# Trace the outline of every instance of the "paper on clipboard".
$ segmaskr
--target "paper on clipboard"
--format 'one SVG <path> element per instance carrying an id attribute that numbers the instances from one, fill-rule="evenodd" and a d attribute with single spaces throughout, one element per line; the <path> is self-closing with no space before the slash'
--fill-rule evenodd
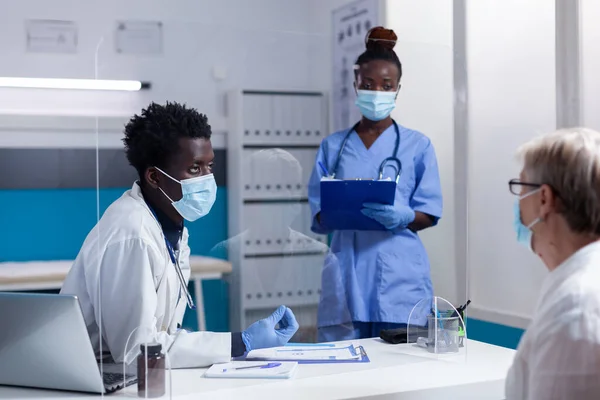
<path id="1" fill-rule="evenodd" d="M 266 360 L 289 361 L 344 361 L 357 360 L 361 358 L 361 352 L 352 344 L 339 347 L 301 346 L 288 346 L 275 348 L 254 350 L 250 351 L 245 359 L 249 360 L 254 359 Z"/>
<path id="2" fill-rule="evenodd" d="M 331 177 L 325 176 L 321 178 L 321 181 L 343 181 L 344 179 L 333 178 Z M 372 179 L 363 179 L 366 180 L 378 181 L 387 182 L 391 181 L 393 180 L 389 177 L 386 177 L 386 178 L 374 180 Z M 344 180 L 354 181 L 359 179 L 346 179 Z"/>

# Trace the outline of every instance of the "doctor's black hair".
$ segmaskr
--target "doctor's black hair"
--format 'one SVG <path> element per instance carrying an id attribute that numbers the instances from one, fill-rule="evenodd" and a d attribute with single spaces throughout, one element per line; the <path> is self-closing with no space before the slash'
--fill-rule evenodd
<path id="1" fill-rule="evenodd" d="M 373 28 L 367 32 L 365 39 L 366 51 L 361 54 L 357 59 L 355 65 L 360 66 L 374 60 L 378 60 L 389 61 L 397 66 L 399 74 L 399 81 L 402 75 L 402 65 L 397 55 L 393 49 L 395 46 L 397 41 L 397 37 L 393 30 L 387 29 L 379 26 Z M 358 70 L 355 70 L 355 77 L 358 73 Z"/>
<path id="2" fill-rule="evenodd" d="M 141 115 L 134 115 L 126 125 L 124 132 L 125 136 L 123 140 L 128 161 L 138 172 L 140 179 L 144 180 L 144 175 L 147 168 L 152 167 L 165 168 L 171 156 L 180 151 L 179 144 L 179 138 L 185 137 L 190 138 L 203 138 L 209 140 L 211 136 L 211 129 L 206 115 L 199 113 L 195 108 L 189 108 L 184 104 L 173 102 L 166 102 L 164 106 L 153 102 L 147 108 L 142 110 Z"/>

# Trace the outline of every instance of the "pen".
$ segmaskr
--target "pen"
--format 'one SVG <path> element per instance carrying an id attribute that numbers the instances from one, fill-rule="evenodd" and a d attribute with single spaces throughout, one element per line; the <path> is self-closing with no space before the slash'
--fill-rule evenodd
<path id="1" fill-rule="evenodd" d="M 459 307 L 459 311 L 461 314 L 462 316 L 462 314 L 471 302 L 471 300 L 468 300 L 463 306 Z"/>
<path id="2" fill-rule="evenodd" d="M 463 313 L 471 302 L 471 300 L 468 300 L 464 305 L 460 306 L 452 313 L 452 317 L 454 317 L 458 316 L 459 313 L 462 319 L 463 316 Z"/>
<path id="3" fill-rule="evenodd" d="M 281 363 L 269 363 L 267 364 L 256 365 L 250 366 L 240 367 L 225 369 L 224 368 L 222 372 L 230 371 L 235 370 L 256 369 L 258 368 L 260 369 L 273 368 L 277 367 L 281 365 Z"/>
<path id="4" fill-rule="evenodd" d="M 443 332 L 444 336 L 444 341 L 446 345 L 449 345 L 450 343 L 448 333 L 446 330 L 442 321 L 442 318 L 440 313 L 439 310 L 438 311 L 436 306 L 436 314 L 438 319 L 440 331 Z"/>
<path id="5" fill-rule="evenodd" d="M 319 165 L 324 175 L 325 176 L 329 176 L 329 174 L 326 168 L 322 162 L 320 161 L 318 161 L 318 165 Z"/>

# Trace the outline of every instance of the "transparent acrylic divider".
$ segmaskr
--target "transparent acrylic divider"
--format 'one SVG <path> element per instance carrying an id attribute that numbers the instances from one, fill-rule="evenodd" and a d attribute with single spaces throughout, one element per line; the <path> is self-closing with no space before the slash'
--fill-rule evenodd
<path id="1" fill-rule="evenodd" d="M 124 349 L 122 369 L 123 379 L 122 385 L 126 388 L 122 394 L 127 397 L 171 399 L 173 386 L 172 382 L 171 365 L 168 352 L 163 343 L 149 339 L 155 336 L 153 331 L 145 327 L 138 327 L 131 332 L 128 338 Z M 136 379 L 135 384 L 132 384 L 132 379 Z"/>
<path id="2" fill-rule="evenodd" d="M 454 361 L 464 361 L 467 353 L 467 340 L 466 327 L 461 313 L 446 299 L 436 296 L 420 300 L 413 308 L 409 316 L 407 331 L 408 352 L 415 355 L 437 358 Z"/>
<path id="3" fill-rule="evenodd" d="M 97 224 L 89 237 L 93 239 L 96 266 L 89 266 L 96 276 L 96 286 L 92 295 L 97 308 L 96 317 L 99 333 L 95 344 L 97 352 L 105 356 L 99 358 L 99 368 L 105 382 L 109 381 L 118 397 L 171 399 L 172 393 L 171 365 L 168 353 L 168 339 L 158 342 L 159 338 L 168 336 L 157 331 L 157 327 L 149 326 L 128 327 L 115 325 L 127 322 L 118 318 L 129 304 L 118 304 L 119 300 L 125 302 L 129 278 L 140 284 L 138 278 L 123 277 L 120 269 L 106 262 L 105 252 L 114 228 L 111 223 L 101 219 L 106 207 L 120 197 L 124 191 L 131 187 L 137 175 L 132 169 L 123 169 L 124 159 L 122 138 L 123 125 L 149 101 L 141 92 L 100 90 L 87 92 L 79 112 L 94 117 L 95 121 L 94 137 L 95 143 L 96 177 L 95 181 Z M 129 75 L 121 75 L 116 67 L 113 44 L 110 39 L 113 35 L 113 26 L 109 26 L 97 40 L 94 56 L 94 80 L 130 79 Z M 107 326 L 115 330 L 107 333 Z M 125 331 L 133 329 L 127 337 Z M 126 183 L 124 177 L 132 177 Z M 113 339 L 107 344 L 107 336 Z M 115 339 L 114 334 L 123 335 Z M 136 312 L 143 312 L 139 306 Z M 107 397 L 113 395 L 107 390 Z"/>
<path id="4" fill-rule="evenodd" d="M 91 289 L 96 291 L 89 298 L 94 298 L 95 308 L 97 308 L 95 315 L 98 327 L 97 343 L 92 344 L 97 346 L 95 350 L 98 358 L 98 365 L 100 373 L 106 386 L 107 376 L 112 381 L 113 374 L 116 374 L 116 386 L 125 380 L 118 377 L 120 367 L 117 363 L 113 363 L 113 358 L 111 355 L 105 362 L 106 354 L 110 354 L 110 349 L 105 348 L 105 334 L 103 324 L 104 319 L 103 310 L 103 286 L 102 261 L 103 257 L 101 253 L 102 247 L 101 243 L 102 237 L 100 195 L 101 195 L 100 174 L 100 131 L 99 127 L 103 109 L 95 104 L 101 102 L 96 92 L 91 91 L 86 95 L 90 96 L 92 107 L 90 107 L 90 114 L 94 116 L 95 163 L 96 211 L 96 225 L 90 236 L 95 235 L 95 251 L 95 260 L 90 260 L 96 263 L 95 267 L 89 270 L 96 272 L 96 287 Z M 101 50 L 106 49 L 104 34 L 98 37 L 94 53 L 94 67 L 93 76 L 95 80 L 101 79 L 100 72 Z M 102 393 L 100 397 L 104 398 L 105 393 Z"/>

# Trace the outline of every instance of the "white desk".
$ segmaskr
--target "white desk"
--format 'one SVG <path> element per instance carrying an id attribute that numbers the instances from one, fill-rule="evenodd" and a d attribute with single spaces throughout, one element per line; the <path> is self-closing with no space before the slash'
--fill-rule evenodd
<path id="1" fill-rule="evenodd" d="M 0 291 L 54 290 L 60 289 L 73 261 L 48 261 L 40 262 L 0 263 Z M 203 280 L 220 279 L 223 275 L 231 272 L 233 266 L 229 262 L 211 257 L 191 256 L 190 261 L 191 272 L 190 279 L 194 281 L 198 327 L 199 330 L 206 330 L 206 323 L 202 284 Z"/>
<path id="2" fill-rule="evenodd" d="M 405 399 L 434 400 L 475 399 L 480 400 L 504 398 L 504 379 L 515 355 L 513 350 L 468 340 L 467 351 L 458 356 L 447 356 L 436 359 L 424 350 L 410 345 L 388 345 L 378 339 L 360 340 L 372 362 L 367 364 L 327 364 L 300 365 L 295 378 L 287 380 L 245 380 L 203 379 L 203 369 L 172 370 L 173 398 L 178 400 L 189 399 L 247 400 L 252 399 L 304 400 L 335 399 Z M 0 386 L 0 399 L 41 399 L 82 400 L 96 397 L 87 395 Z M 136 398 L 137 387 L 133 386 L 106 397 L 111 399 Z"/>

